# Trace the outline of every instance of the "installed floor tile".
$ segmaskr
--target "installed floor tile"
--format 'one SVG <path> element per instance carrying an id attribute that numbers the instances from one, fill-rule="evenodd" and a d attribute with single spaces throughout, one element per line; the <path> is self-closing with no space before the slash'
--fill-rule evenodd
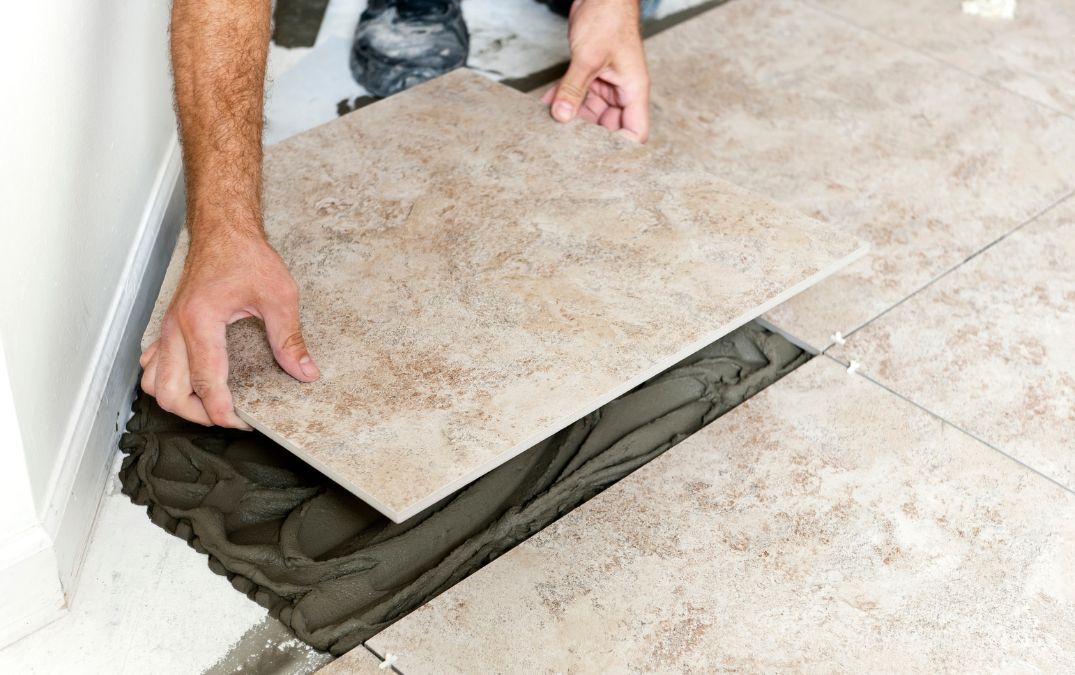
<path id="1" fill-rule="evenodd" d="M 1051 0 L 1019 0 L 1014 20 L 991 19 L 967 15 L 961 9 L 959 2 L 938 2 L 934 0 L 808 0 L 812 4 L 844 16 L 854 22 L 900 42 L 926 52 L 995 84 L 1069 114 L 1075 114 L 1075 45 L 1071 38 L 1075 31 L 1075 2 Z"/>
<path id="2" fill-rule="evenodd" d="M 833 352 L 841 359 L 861 361 L 861 370 L 902 395 L 1075 490 L 1075 246 L 1075 200 L 1070 200 L 1013 234 L 849 338 L 846 344 Z"/>
<path id="3" fill-rule="evenodd" d="M 396 672 L 388 666 L 381 667 L 384 662 L 364 647 L 360 646 L 347 653 L 345 658 L 335 660 L 315 672 L 319 675 L 376 675 L 391 674 Z"/>
<path id="4" fill-rule="evenodd" d="M 398 654 L 397 666 L 403 673 L 504 672 L 716 672 L 728 670 L 815 672 L 1069 671 L 1075 667 L 1075 589 L 1069 572 L 1075 563 L 1075 496 L 866 380 L 852 375 L 827 357 L 820 356 L 369 641 L 374 651 Z"/>
<path id="5" fill-rule="evenodd" d="M 873 243 L 870 256 L 767 315 L 773 323 L 818 348 L 826 347 L 833 331 L 850 332 L 1054 202 L 1075 185 L 1075 121 L 809 6 L 788 0 L 737 0 L 664 32 L 647 42 L 653 88 L 654 144 L 675 147 L 683 156 L 698 159 L 717 175 L 837 225 Z"/>
<path id="6" fill-rule="evenodd" d="M 274 365 L 259 324 L 248 319 L 229 330 L 231 382 L 239 415 L 396 521 L 406 519 L 548 436 L 841 267 L 864 251 L 854 238 L 696 170 L 681 170 L 672 158 L 581 121 L 566 127 L 553 121 L 540 101 L 462 70 L 279 144 L 266 151 L 266 229 L 302 287 L 305 335 L 324 377 L 313 385 L 300 384 Z M 179 246 L 156 309 L 159 318 L 177 282 L 184 249 Z"/>

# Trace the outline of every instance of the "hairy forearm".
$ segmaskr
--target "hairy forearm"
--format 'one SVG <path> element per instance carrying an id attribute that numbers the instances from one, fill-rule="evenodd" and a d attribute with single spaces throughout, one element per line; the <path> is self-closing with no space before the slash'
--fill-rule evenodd
<path id="1" fill-rule="evenodd" d="M 265 68 L 270 31 L 270 0 L 174 0 L 171 21 L 171 52 L 175 84 L 175 95 L 187 190 L 187 220 L 195 242 L 217 234 L 261 234 L 261 212 L 262 116 Z"/>

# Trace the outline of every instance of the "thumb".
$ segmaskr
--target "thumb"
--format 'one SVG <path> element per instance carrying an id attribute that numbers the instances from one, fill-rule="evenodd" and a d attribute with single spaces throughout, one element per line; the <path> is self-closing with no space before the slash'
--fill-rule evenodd
<path id="1" fill-rule="evenodd" d="M 277 304 L 261 308 L 268 339 L 276 360 L 283 369 L 296 379 L 306 382 L 317 380 L 320 376 L 320 371 L 307 350 L 300 323 L 297 302 Z"/>
<path id="2" fill-rule="evenodd" d="M 580 57 L 572 58 L 572 60 L 566 73 L 557 87 L 551 106 L 551 115 L 559 122 L 569 122 L 576 116 L 593 81 L 603 66 L 598 62 Z"/>

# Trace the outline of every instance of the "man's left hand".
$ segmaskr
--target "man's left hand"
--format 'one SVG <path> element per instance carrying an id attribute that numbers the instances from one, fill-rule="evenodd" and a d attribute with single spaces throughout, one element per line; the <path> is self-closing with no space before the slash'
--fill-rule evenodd
<path id="1" fill-rule="evenodd" d="M 578 116 L 644 143 L 649 134 L 649 79 L 641 37 L 638 0 L 576 0 L 571 8 L 568 21 L 568 37 L 571 53 L 570 67 L 564 77 L 544 95 L 543 100 L 549 104 L 552 116 L 560 122 L 567 122 Z"/>

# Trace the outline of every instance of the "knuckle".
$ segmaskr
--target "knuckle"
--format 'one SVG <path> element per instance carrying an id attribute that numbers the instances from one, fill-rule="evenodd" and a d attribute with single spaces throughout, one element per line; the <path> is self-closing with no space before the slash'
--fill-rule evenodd
<path id="1" fill-rule="evenodd" d="M 195 395 L 202 399 L 206 398 L 214 393 L 215 387 L 212 381 L 204 377 L 191 377 L 191 386 Z"/>
<path id="2" fill-rule="evenodd" d="M 299 296 L 299 289 L 298 285 L 294 280 L 289 278 L 280 290 L 279 297 L 290 304 L 297 303 Z"/>
<path id="3" fill-rule="evenodd" d="M 162 390 L 157 393 L 156 398 L 158 405 L 164 410 L 168 412 L 175 413 L 178 411 L 180 403 L 180 398 L 172 392 L 167 390 Z"/>
<path id="4" fill-rule="evenodd" d="M 289 277 L 268 286 L 263 297 L 266 301 L 285 306 L 290 306 L 297 305 L 299 297 L 299 289 L 297 283 Z"/>
<path id="5" fill-rule="evenodd" d="M 148 372 L 143 372 L 140 382 L 140 386 L 144 392 L 152 396 L 154 393 L 154 381 L 150 377 Z"/>
<path id="6" fill-rule="evenodd" d="M 285 351 L 289 352 L 294 351 L 305 350 L 305 343 L 301 331 L 296 330 L 288 335 L 281 343 L 281 348 Z"/>
<path id="7" fill-rule="evenodd" d="M 559 98 L 576 99 L 581 99 L 584 93 L 581 87 L 572 82 L 565 81 L 561 83 L 559 90 Z"/>
<path id="8" fill-rule="evenodd" d="M 225 404 L 204 405 L 210 419 L 215 425 L 222 426 L 227 426 L 230 422 L 230 414 L 232 409 Z"/>
<path id="9" fill-rule="evenodd" d="M 198 303 L 192 302 L 185 302 L 176 306 L 176 318 L 180 326 L 185 328 L 197 323 L 200 317 L 204 315 L 203 307 Z"/>

